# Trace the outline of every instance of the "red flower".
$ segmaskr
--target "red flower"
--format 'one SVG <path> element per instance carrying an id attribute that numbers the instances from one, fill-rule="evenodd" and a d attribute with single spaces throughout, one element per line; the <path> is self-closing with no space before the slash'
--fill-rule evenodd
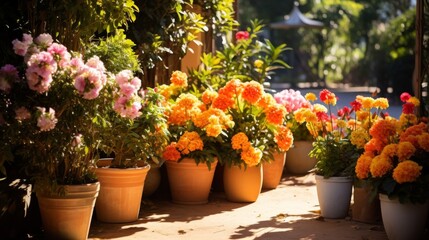
<path id="1" fill-rule="evenodd" d="M 401 94 L 400 97 L 401 101 L 403 102 L 407 102 L 411 97 L 411 95 L 409 93 L 405 92 Z"/>
<path id="2" fill-rule="evenodd" d="M 403 104 L 402 109 L 402 113 L 406 114 L 410 114 L 414 113 L 415 105 L 410 102 L 407 102 Z"/>
<path id="3" fill-rule="evenodd" d="M 325 103 L 325 104 L 329 104 L 334 105 L 336 104 L 337 99 L 334 93 L 333 93 L 326 89 L 324 89 L 320 92 L 319 96 L 321 101 Z"/>
<path id="4" fill-rule="evenodd" d="M 319 121 L 329 121 L 329 117 L 327 113 L 323 112 L 317 112 L 316 115 Z"/>
<path id="5" fill-rule="evenodd" d="M 249 39 L 249 32 L 245 31 L 238 31 L 235 36 L 236 38 L 236 40 L 245 40 Z"/>
<path id="6" fill-rule="evenodd" d="M 351 102 L 350 104 L 352 108 L 355 112 L 360 110 L 362 106 L 363 105 L 359 102 L 355 100 L 356 101 Z"/>

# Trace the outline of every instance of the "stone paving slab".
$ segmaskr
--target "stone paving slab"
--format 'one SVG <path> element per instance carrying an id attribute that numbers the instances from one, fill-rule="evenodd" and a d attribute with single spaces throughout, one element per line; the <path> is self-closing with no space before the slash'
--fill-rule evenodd
<path id="1" fill-rule="evenodd" d="M 274 240 L 287 239 L 346 240 L 388 240 L 381 224 L 367 224 L 354 221 L 350 218 L 344 219 L 324 219 L 319 216 L 319 208 L 315 183 L 314 174 L 311 173 L 303 176 L 292 176 L 285 174 L 282 179 L 281 183 L 275 190 L 263 190 L 257 201 L 253 203 L 235 203 L 227 201 L 223 192 L 212 192 L 208 203 L 201 205 L 182 205 L 173 203 L 167 198 L 144 199 L 138 221 L 125 224 L 110 224 L 98 222 L 95 216 L 91 226 L 89 239 L 142 239 L 159 240 L 184 239 L 188 240 L 215 239 L 253 239 Z"/>

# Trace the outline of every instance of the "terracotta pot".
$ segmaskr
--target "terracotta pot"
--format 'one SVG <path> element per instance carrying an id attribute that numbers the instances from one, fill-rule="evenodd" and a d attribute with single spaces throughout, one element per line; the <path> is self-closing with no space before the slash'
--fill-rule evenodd
<path id="1" fill-rule="evenodd" d="M 293 174 L 306 174 L 312 169 L 313 169 L 317 161 L 316 159 L 308 156 L 309 152 L 312 150 L 313 146 L 311 141 L 294 141 L 293 147 L 288 150 L 287 155 L 287 160 L 285 166 L 287 172 Z"/>
<path id="2" fill-rule="evenodd" d="M 242 165 L 241 168 L 237 166 L 224 166 L 224 173 L 223 177 L 224 189 L 226 196 L 227 200 L 234 202 L 255 202 L 259 196 L 262 188 L 263 176 L 263 172 L 262 165 L 260 164 L 257 166 L 244 168 Z"/>
<path id="3" fill-rule="evenodd" d="M 262 188 L 265 189 L 275 189 L 279 185 L 282 175 L 285 164 L 286 158 L 286 152 L 281 152 L 279 153 L 277 152 L 273 154 L 273 156 L 274 160 L 272 162 L 268 163 L 263 163 L 263 184 Z"/>
<path id="4" fill-rule="evenodd" d="M 45 233 L 45 239 L 87 239 L 91 222 L 94 205 L 100 189 L 100 184 L 98 183 L 79 185 L 69 185 L 65 186 L 66 195 L 62 196 L 58 196 L 46 195 L 42 193 L 36 193 L 40 210 L 42 220 Z"/>
<path id="5" fill-rule="evenodd" d="M 96 203 L 96 216 L 99 221 L 113 223 L 122 223 L 136 221 L 138 218 L 145 179 L 151 165 L 147 165 L 143 167 L 120 169 L 116 168 L 100 167 L 96 169 L 96 173 L 100 182 L 100 193 Z"/>
<path id="6" fill-rule="evenodd" d="M 331 177 L 326 179 L 322 176 L 316 175 L 316 186 L 319 203 L 322 217 L 327 218 L 337 219 L 344 218 L 348 215 L 351 199 L 352 189 L 352 178 L 344 177 Z"/>
<path id="7" fill-rule="evenodd" d="M 371 199 L 369 187 L 364 187 L 354 186 L 353 196 L 352 215 L 352 219 L 356 221 L 373 224 L 376 223 L 381 222 L 381 215 L 380 202 L 378 198 Z"/>
<path id="8" fill-rule="evenodd" d="M 194 159 L 190 158 L 183 158 L 181 162 L 167 161 L 165 163 L 167 168 L 167 172 L 172 200 L 174 203 L 185 204 L 202 204 L 207 203 L 213 178 L 217 163 L 217 161 L 211 164 L 210 171 L 205 163 L 196 164 Z"/>
<path id="9" fill-rule="evenodd" d="M 152 165 L 145 179 L 145 181 L 143 191 L 143 197 L 148 197 L 152 195 L 158 188 L 160 186 L 161 180 L 161 175 L 160 166 L 158 165 Z"/>
<path id="10" fill-rule="evenodd" d="M 385 194 L 379 194 L 383 224 L 387 235 L 390 240 L 413 240 L 428 239 L 423 236 L 428 213 L 429 202 L 428 201 L 424 204 L 415 204 L 409 203 L 401 204 L 398 199 L 389 199 Z"/>

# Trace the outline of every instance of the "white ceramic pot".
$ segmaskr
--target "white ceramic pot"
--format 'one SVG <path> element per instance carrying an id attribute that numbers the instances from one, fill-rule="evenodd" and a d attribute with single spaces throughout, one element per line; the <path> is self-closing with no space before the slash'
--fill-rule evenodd
<path id="1" fill-rule="evenodd" d="M 349 209 L 351 200 L 352 188 L 352 178 L 346 177 L 331 177 L 326 179 L 322 176 L 316 174 L 316 186 L 319 203 L 321 212 L 321 216 L 325 218 L 338 219 L 345 218 L 348 214 Z"/>
<path id="2" fill-rule="evenodd" d="M 379 194 L 381 209 L 382 218 L 384 227 L 389 240 L 415 240 L 428 239 L 423 237 L 424 233 L 425 224 L 427 219 L 429 202 L 427 202 L 424 204 L 413 204 L 411 203 L 401 204 L 398 199 L 389 199 L 385 194 Z"/>

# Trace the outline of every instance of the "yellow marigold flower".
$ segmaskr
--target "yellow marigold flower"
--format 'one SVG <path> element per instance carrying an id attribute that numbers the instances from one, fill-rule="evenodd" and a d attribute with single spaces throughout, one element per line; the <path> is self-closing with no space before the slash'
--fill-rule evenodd
<path id="1" fill-rule="evenodd" d="M 355 120 L 355 119 L 351 119 L 347 121 L 347 128 L 352 129 L 362 128 L 361 126 L 361 122 Z"/>
<path id="2" fill-rule="evenodd" d="M 170 79 L 171 85 L 179 87 L 187 87 L 188 85 L 187 78 L 187 74 L 183 72 L 179 71 L 174 71 L 171 76 Z"/>
<path id="3" fill-rule="evenodd" d="M 262 60 L 258 59 L 254 61 L 254 67 L 257 68 L 261 68 L 263 66 L 264 62 Z"/>
<path id="4" fill-rule="evenodd" d="M 392 171 L 393 166 L 389 158 L 386 157 L 382 155 L 375 156 L 372 160 L 370 167 L 370 171 L 372 176 L 375 177 L 381 177 L 388 173 L 391 169 Z"/>
<path id="5" fill-rule="evenodd" d="M 337 126 L 340 128 L 347 128 L 347 124 L 346 121 L 345 121 L 341 119 L 337 119 L 336 122 Z"/>
<path id="6" fill-rule="evenodd" d="M 185 109 L 189 109 L 194 108 L 199 106 L 200 102 L 198 98 L 194 95 L 189 93 L 185 93 L 183 94 L 182 94 L 177 98 L 176 103 L 179 106 Z"/>
<path id="7" fill-rule="evenodd" d="M 275 99 L 274 98 L 271 94 L 267 93 L 264 92 L 263 94 L 257 103 L 257 107 L 258 106 L 264 109 L 268 107 L 268 106 L 276 103 Z"/>
<path id="8" fill-rule="evenodd" d="M 201 98 L 203 103 L 208 105 L 212 103 L 214 99 L 218 96 L 218 93 L 215 91 L 208 89 L 206 89 L 203 93 Z"/>
<path id="9" fill-rule="evenodd" d="M 308 109 L 304 112 L 305 114 L 305 118 L 307 122 L 312 122 L 312 123 L 316 122 L 321 123 L 318 120 L 316 113 L 314 112 L 309 109 Z"/>
<path id="10" fill-rule="evenodd" d="M 393 171 L 393 179 L 400 184 L 408 182 L 415 182 L 417 179 L 421 174 L 422 167 L 420 166 L 415 162 L 410 160 L 405 160 L 407 161 L 400 162 L 397 166 Z"/>
<path id="11" fill-rule="evenodd" d="M 250 167 L 255 166 L 259 164 L 262 157 L 262 152 L 260 149 L 252 147 L 250 147 L 241 152 L 241 159 Z"/>
<path id="12" fill-rule="evenodd" d="M 418 136 L 418 143 L 420 147 L 420 149 L 421 147 L 424 151 L 429 152 L 429 133 L 425 132 L 427 133 L 424 133 Z"/>
<path id="13" fill-rule="evenodd" d="M 386 109 L 389 107 L 388 99 L 386 98 L 377 98 L 377 100 L 376 98 L 372 104 L 372 106 L 373 108 Z"/>
<path id="14" fill-rule="evenodd" d="M 233 136 L 231 140 L 232 148 L 236 150 L 242 149 L 244 147 L 249 147 L 250 143 L 249 144 L 248 138 L 246 134 L 242 132 L 239 132 Z"/>
<path id="15" fill-rule="evenodd" d="M 313 102 L 317 100 L 317 98 L 315 94 L 310 92 L 310 93 L 305 94 L 305 99 L 309 101 Z"/>
<path id="16" fill-rule="evenodd" d="M 294 115 L 295 120 L 299 123 L 302 123 L 306 121 L 306 116 L 305 112 L 309 110 L 305 108 L 300 108 L 298 109 L 293 113 Z"/>
<path id="17" fill-rule="evenodd" d="M 350 140 L 352 144 L 356 146 L 359 150 L 360 149 L 364 148 L 365 144 L 369 141 L 370 137 L 368 133 L 365 129 L 361 128 L 357 128 L 357 129 L 351 132 Z"/>
<path id="18" fill-rule="evenodd" d="M 279 104 L 273 104 L 275 105 L 271 105 L 267 108 L 264 111 L 266 115 L 266 118 L 267 122 L 273 124 L 278 125 L 282 123 L 284 118 L 286 114 L 286 110 L 284 106 Z"/>
<path id="19" fill-rule="evenodd" d="M 417 98 L 413 96 L 414 97 L 412 97 L 406 102 L 410 102 L 416 107 L 420 106 L 420 100 Z"/>
<path id="20" fill-rule="evenodd" d="M 371 97 L 363 97 L 361 101 L 362 105 L 362 107 L 366 109 L 370 109 L 372 107 L 375 100 Z"/>
<path id="21" fill-rule="evenodd" d="M 356 176 L 360 179 L 365 179 L 369 177 L 370 170 L 370 166 L 372 161 L 372 157 L 371 156 L 366 154 L 362 154 L 358 159 L 356 164 L 355 169 Z"/>
<path id="22" fill-rule="evenodd" d="M 357 120 L 362 121 L 367 120 L 370 115 L 371 114 L 367 111 L 363 110 L 360 110 L 356 112 L 356 116 Z"/>
<path id="23" fill-rule="evenodd" d="M 293 142 L 293 135 L 289 128 L 288 128 L 284 126 L 280 126 L 275 136 L 275 141 L 280 149 L 283 151 L 288 151 L 290 148 Z"/>
<path id="24" fill-rule="evenodd" d="M 413 156 L 416 150 L 416 149 L 412 143 L 408 142 L 399 142 L 397 150 L 397 154 L 396 154 L 400 162 L 411 158 L 411 156 Z"/>
<path id="25" fill-rule="evenodd" d="M 162 157 L 166 160 L 172 161 L 176 161 L 180 159 L 181 155 L 179 151 L 176 148 L 176 142 L 172 142 L 171 144 L 166 147 L 163 153 Z"/>
<path id="26" fill-rule="evenodd" d="M 413 125 L 417 124 L 419 120 L 415 114 L 408 114 L 402 113 L 399 118 L 400 125 L 402 126 L 406 126 Z"/>
<path id="27" fill-rule="evenodd" d="M 245 82 L 241 95 L 243 98 L 243 99 L 252 104 L 255 104 L 262 96 L 264 92 L 263 86 L 257 82 L 255 81 Z"/>
<path id="28" fill-rule="evenodd" d="M 183 154 L 188 154 L 191 152 L 198 150 L 203 150 L 204 145 L 198 133 L 194 131 L 190 132 L 186 131 L 180 138 L 178 142 L 177 143 L 177 149 Z"/>
<path id="29" fill-rule="evenodd" d="M 393 158 L 397 153 L 398 149 L 398 144 L 389 144 L 385 146 L 381 152 L 381 154 L 389 158 Z"/>
<path id="30" fill-rule="evenodd" d="M 169 100 L 171 95 L 172 95 L 172 90 L 170 86 L 171 85 L 162 84 L 164 85 L 161 85 L 157 87 L 157 91 L 167 100 Z"/>
<path id="31" fill-rule="evenodd" d="M 218 124 L 208 124 L 206 127 L 206 132 L 207 136 L 211 137 L 215 137 L 219 136 L 219 135 L 222 131 L 222 125 Z"/>
<path id="32" fill-rule="evenodd" d="M 360 95 L 357 95 L 355 99 L 357 99 L 355 100 L 359 102 L 362 103 L 364 96 Z"/>
<path id="33" fill-rule="evenodd" d="M 320 104 L 317 104 L 317 103 L 313 105 L 314 112 L 322 112 L 327 113 L 328 111 L 326 107 Z"/>

